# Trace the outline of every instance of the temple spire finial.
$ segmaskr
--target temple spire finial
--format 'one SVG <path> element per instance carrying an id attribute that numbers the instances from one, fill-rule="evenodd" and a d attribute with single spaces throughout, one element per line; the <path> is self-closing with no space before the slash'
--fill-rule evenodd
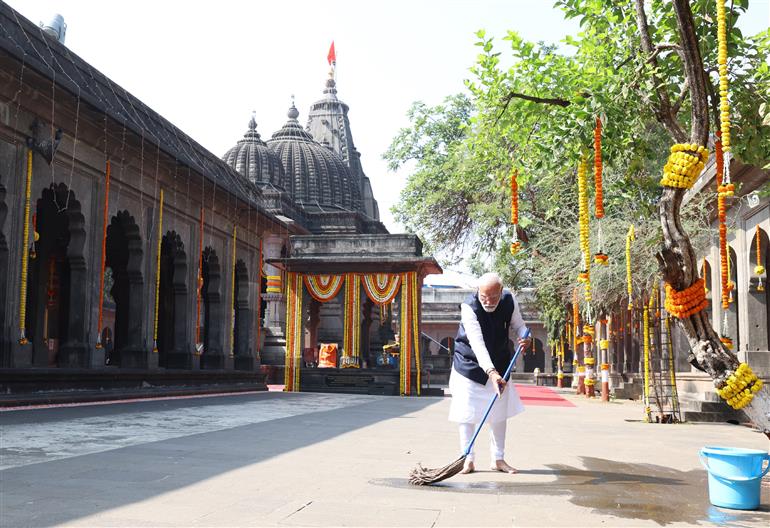
<path id="1" fill-rule="evenodd" d="M 291 96 L 291 106 L 287 113 L 288 117 L 295 120 L 298 118 L 299 114 L 298 110 L 296 109 L 295 102 L 295 97 L 293 93 Z"/>

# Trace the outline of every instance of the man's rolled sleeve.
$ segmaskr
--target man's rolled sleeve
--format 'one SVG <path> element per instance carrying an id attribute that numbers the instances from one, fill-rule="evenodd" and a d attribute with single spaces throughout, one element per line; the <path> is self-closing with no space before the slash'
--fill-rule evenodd
<path id="1" fill-rule="evenodd" d="M 511 317 L 509 329 L 509 336 L 513 339 L 514 337 L 519 338 L 523 338 L 525 335 L 528 329 L 524 321 L 519 307 L 519 303 L 515 302 L 515 308 Z"/>

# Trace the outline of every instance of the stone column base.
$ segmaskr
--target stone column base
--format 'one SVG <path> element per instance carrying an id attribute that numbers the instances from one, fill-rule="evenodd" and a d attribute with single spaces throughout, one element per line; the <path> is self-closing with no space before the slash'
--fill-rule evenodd
<path id="1" fill-rule="evenodd" d="M 121 368 L 142 369 L 147 369 L 149 365 L 148 351 L 141 348 L 127 347 L 119 351 L 119 357 L 120 359 L 119 364 Z"/>
<path id="2" fill-rule="evenodd" d="M 255 364 L 254 358 L 250 356 L 235 356 L 234 361 L 234 366 L 235 370 L 250 371 L 254 370 Z"/>
<path id="3" fill-rule="evenodd" d="M 201 369 L 210 370 L 220 370 L 225 368 L 225 356 L 222 354 L 205 354 L 205 353 L 200 356 L 200 365 Z"/>
<path id="4" fill-rule="evenodd" d="M 171 369 L 184 369 L 188 370 L 192 369 L 193 363 L 193 358 L 192 354 L 188 353 L 183 353 L 176 352 L 174 353 L 168 353 L 166 360 L 166 368 Z"/>
<path id="5" fill-rule="evenodd" d="M 62 345 L 58 352 L 58 366 L 64 368 L 89 368 L 92 366 L 90 360 L 91 356 L 89 348 L 85 343 L 73 342 L 69 342 Z"/>

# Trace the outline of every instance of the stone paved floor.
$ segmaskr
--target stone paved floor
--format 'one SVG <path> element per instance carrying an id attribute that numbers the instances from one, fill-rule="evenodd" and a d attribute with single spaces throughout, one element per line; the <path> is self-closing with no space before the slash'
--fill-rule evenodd
<path id="1" fill-rule="evenodd" d="M 513 476 L 487 471 L 455 477 L 438 486 L 418 489 L 405 483 L 408 472 L 419 461 L 432 468 L 452 461 L 458 454 L 456 428 L 446 421 L 449 399 L 271 393 L 0 412 L 0 525 L 5 526 L 483 526 L 689 526 L 695 525 L 770 526 L 770 488 L 764 488 L 760 512 L 740 512 L 716 508 L 708 504 L 705 472 L 698 461 L 698 448 L 708 444 L 768 449 L 767 438 L 744 427 L 727 425 L 653 425 L 640 423 L 641 406 L 632 402 L 603 403 L 569 395 L 565 399 L 575 406 L 557 405 L 556 395 L 537 389 L 526 397 L 527 412 L 510 421 L 506 458 L 522 472 Z M 487 434 L 483 432 L 477 450 L 477 465 L 484 469 L 488 463 Z"/>

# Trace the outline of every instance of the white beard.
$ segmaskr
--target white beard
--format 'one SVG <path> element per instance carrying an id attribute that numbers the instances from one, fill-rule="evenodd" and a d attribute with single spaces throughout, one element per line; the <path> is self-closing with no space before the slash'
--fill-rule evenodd
<path id="1" fill-rule="evenodd" d="M 499 300 L 494 306 L 489 306 L 482 304 L 482 308 L 483 308 L 485 312 L 490 313 L 494 312 L 499 304 Z"/>

